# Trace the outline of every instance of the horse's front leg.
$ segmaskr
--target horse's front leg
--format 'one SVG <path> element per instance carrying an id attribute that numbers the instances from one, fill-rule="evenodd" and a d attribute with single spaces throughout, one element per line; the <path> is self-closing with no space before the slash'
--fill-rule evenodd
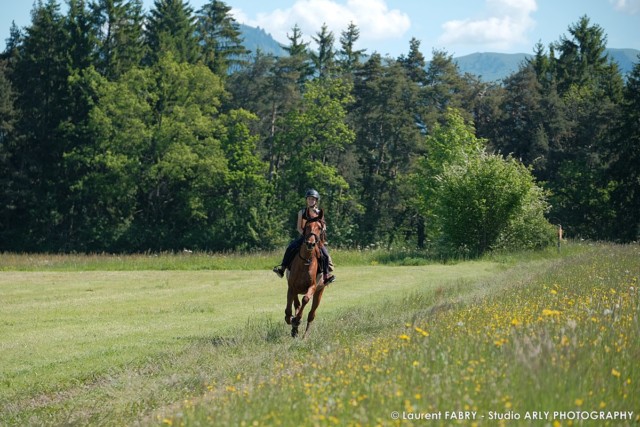
<path id="1" fill-rule="evenodd" d="M 303 338 L 305 337 L 309 331 L 311 325 L 315 318 L 315 314 L 318 307 L 320 303 L 325 287 L 326 286 L 322 285 L 317 289 L 317 292 L 313 295 L 313 299 L 312 306 L 308 315 L 307 319 L 307 323 L 305 331 Z"/>
<path id="2" fill-rule="evenodd" d="M 292 300 L 293 298 L 293 303 L 295 311 L 295 316 L 291 316 L 289 322 L 292 326 L 291 332 L 291 336 L 295 338 L 298 336 L 298 329 L 301 322 L 301 314 L 302 310 L 301 305 L 297 292 L 293 291 Z"/>
<path id="3" fill-rule="evenodd" d="M 296 294 L 289 288 L 287 294 L 287 302 L 285 310 L 285 321 L 287 324 L 291 324 L 292 314 L 292 304 L 294 304 L 295 302 L 296 310 L 299 305 L 299 302 Z"/>
<path id="4" fill-rule="evenodd" d="M 314 294 L 316 288 L 316 284 L 312 283 L 309 287 L 306 293 L 302 299 L 302 303 L 297 306 L 294 318 L 298 325 L 301 321 L 304 309 L 306 305 Z M 297 294 L 295 299 L 297 300 Z"/>

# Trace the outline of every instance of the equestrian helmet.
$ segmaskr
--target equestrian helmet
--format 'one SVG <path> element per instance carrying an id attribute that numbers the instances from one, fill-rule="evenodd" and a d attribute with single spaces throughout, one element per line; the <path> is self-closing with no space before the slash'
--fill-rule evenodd
<path id="1" fill-rule="evenodd" d="M 320 198 L 319 192 L 314 189 L 308 189 L 306 192 L 305 197 L 313 197 L 317 200 L 321 199 Z"/>

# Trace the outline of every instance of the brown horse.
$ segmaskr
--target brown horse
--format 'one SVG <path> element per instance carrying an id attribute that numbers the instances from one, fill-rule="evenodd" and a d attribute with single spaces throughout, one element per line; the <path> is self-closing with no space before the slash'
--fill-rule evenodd
<path id="1" fill-rule="evenodd" d="M 323 231 L 323 211 L 321 210 L 315 218 L 307 220 L 304 230 L 304 240 L 296 256 L 291 263 L 288 278 L 288 284 L 287 303 L 285 311 L 285 323 L 292 325 L 291 336 L 296 338 L 305 306 L 313 297 L 312 306 L 307 318 L 307 323 L 304 335 L 306 335 L 315 317 L 315 313 L 321 299 L 325 286 L 322 280 L 322 272 L 320 268 L 320 261 L 321 253 L 320 248 L 323 243 L 320 236 Z M 298 295 L 304 294 L 301 305 Z M 295 309 L 295 315 L 292 315 L 292 303 Z"/>

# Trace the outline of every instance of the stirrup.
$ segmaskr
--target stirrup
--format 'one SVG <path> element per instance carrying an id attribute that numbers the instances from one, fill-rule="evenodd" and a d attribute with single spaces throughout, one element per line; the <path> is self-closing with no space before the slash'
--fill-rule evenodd
<path id="1" fill-rule="evenodd" d="M 327 279 L 323 278 L 323 280 L 325 285 L 328 285 L 332 283 L 336 280 L 336 276 L 334 275 L 329 275 L 325 278 Z"/>

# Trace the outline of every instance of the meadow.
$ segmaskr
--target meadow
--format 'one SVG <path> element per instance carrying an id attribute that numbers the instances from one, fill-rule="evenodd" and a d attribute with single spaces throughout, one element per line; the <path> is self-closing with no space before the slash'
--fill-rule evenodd
<path id="1" fill-rule="evenodd" d="M 186 425 L 320 425 L 637 425 L 640 420 L 640 335 L 638 280 L 640 276 L 640 249 L 637 245 L 575 244 L 539 252 L 495 254 L 476 261 L 432 262 L 414 253 L 334 251 L 339 280 L 327 289 L 308 339 L 292 339 L 283 318 L 286 284 L 268 270 L 280 254 L 168 254 L 121 257 L 109 255 L 0 255 L 0 425 Z"/>

